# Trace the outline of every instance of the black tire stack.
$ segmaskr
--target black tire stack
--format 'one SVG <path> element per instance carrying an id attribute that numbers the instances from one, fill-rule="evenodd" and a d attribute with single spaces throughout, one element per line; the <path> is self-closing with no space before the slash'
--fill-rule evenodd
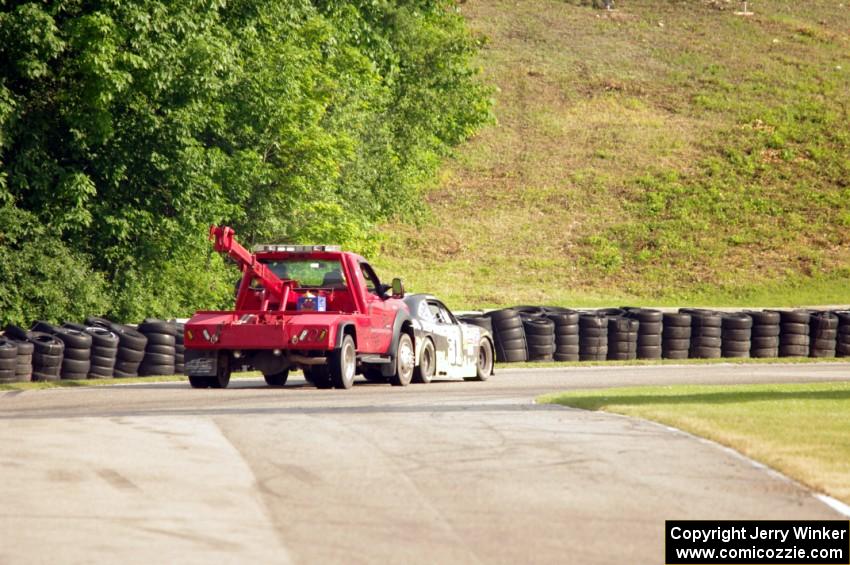
<path id="1" fill-rule="evenodd" d="M 607 359 L 608 349 L 608 336 L 607 317 L 603 315 L 598 315 L 595 313 L 586 313 L 579 316 L 579 357 L 580 361 L 603 361 Z"/>
<path id="2" fill-rule="evenodd" d="M 747 311 L 746 313 L 752 318 L 753 322 L 751 333 L 751 343 L 750 356 L 753 358 L 775 358 L 779 357 L 780 334 L 780 313 L 775 311 Z"/>
<path id="3" fill-rule="evenodd" d="M 637 358 L 637 346 L 639 326 L 640 324 L 638 320 L 624 316 L 615 315 L 607 317 L 608 340 L 607 355 L 607 360 L 633 360 Z"/>
<path id="4" fill-rule="evenodd" d="M 680 311 L 691 315 L 691 337 L 689 357 L 700 359 L 720 358 L 722 354 L 722 318 L 720 314 L 706 310 L 698 310 L 684 309 Z"/>
<path id="5" fill-rule="evenodd" d="M 71 328 L 57 326 L 37 320 L 31 329 L 51 334 L 64 343 L 63 358 L 60 373 L 61 380 L 86 380 L 91 366 L 91 351 L 92 337 L 83 331 Z"/>
<path id="6" fill-rule="evenodd" d="M 486 313 L 487 317 L 491 318 L 495 345 L 497 362 L 522 362 L 527 361 L 527 348 L 522 320 L 519 313 L 513 309 L 509 308 Z"/>
<path id="7" fill-rule="evenodd" d="M 18 381 L 16 370 L 18 366 L 18 343 L 10 339 L 0 336 L 0 383 L 9 383 Z"/>
<path id="8" fill-rule="evenodd" d="M 662 312 L 658 310 L 639 308 L 627 308 L 627 317 L 635 319 L 639 322 L 637 342 L 637 359 L 662 359 L 663 316 Z"/>
<path id="9" fill-rule="evenodd" d="M 138 330 L 145 336 L 147 342 L 144 357 L 139 369 L 139 376 L 167 376 L 175 374 L 176 340 L 177 331 L 175 323 L 154 319 L 147 319 L 138 326 Z"/>
<path id="10" fill-rule="evenodd" d="M 101 326 L 88 326 L 81 324 L 65 323 L 62 327 L 83 331 L 90 336 L 92 341 L 91 350 L 91 364 L 88 375 L 89 379 L 113 378 L 118 353 L 119 337 L 108 329 Z"/>
<path id="11" fill-rule="evenodd" d="M 528 350 L 527 357 L 527 361 L 553 361 L 556 348 L 555 335 L 555 325 L 553 321 L 546 317 L 535 315 L 521 315 Z"/>
<path id="12" fill-rule="evenodd" d="M 837 338 L 836 356 L 841 357 L 850 357 L 850 311 L 840 311 L 835 313 L 838 319 Z"/>
<path id="13" fill-rule="evenodd" d="M 555 342 L 555 351 L 553 357 L 554 361 L 565 362 L 572 362 L 579 361 L 579 313 L 572 310 L 551 307 L 553 308 L 546 308 L 546 317 L 553 322 L 554 326 Z"/>
<path id="14" fill-rule="evenodd" d="M 810 356 L 814 358 L 832 358 L 836 356 L 838 321 L 838 316 L 831 312 L 816 312 L 811 315 L 810 328 Z"/>
<path id="15" fill-rule="evenodd" d="M 493 332 L 493 324 L 491 318 L 484 316 L 478 316 L 467 315 L 463 316 L 459 316 L 459 320 L 468 324 L 477 326 L 487 330 L 492 334 Z M 177 341 L 178 345 L 182 344 L 184 328 L 183 329 L 183 324 L 178 324 L 178 339 Z M 178 353 L 180 352 L 180 348 L 178 346 Z"/>
<path id="16" fill-rule="evenodd" d="M 692 319 L 690 314 L 681 313 L 664 313 L 662 319 L 663 326 L 662 335 L 662 357 L 665 359 L 687 359 L 689 355 L 690 344 L 692 329 L 691 327 Z"/>
<path id="17" fill-rule="evenodd" d="M 185 353 L 184 336 L 184 324 L 178 323 L 176 325 L 175 365 L 175 374 L 184 374 L 184 357 Z"/>
<path id="18" fill-rule="evenodd" d="M 33 376 L 33 365 L 34 345 L 28 341 L 17 341 L 17 353 L 15 373 L 15 382 L 28 382 L 32 381 Z"/>
<path id="19" fill-rule="evenodd" d="M 781 357 L 808 357 L 810 352 L 810 330 L 811 316 L 809 312 L 804 310 L 796 310 L 792 311 L 780 311 L 780 317 L 781 325 L 779 355 Z"/>
<path id="20" fill-rule="evenodd" d="M 50 334 L 38 331 L 29 331 L 14 325 L 8 325 L 5 330 L 6 336 L 19 341 L 25 341 L 31 343 L 33 347 L 32 360 L 32 381 L 59 381 L 64 351 L 64 343 Z"/>
<path id="21" fill-rule="evenodd" d="M 752 317 L 744 313 L 727 313 L 722 315 L 721 328 L 722 352 L 722 357 L 727 358 L 750 358 L 753 321 Z"/>
<path id="22" fill-rule="evenodd" d="M 120 378 L 137 377 L 139 367 L 145 355 L 145 350 L 147 343 L 147 339 L 143 334 L 128 326 L 117 324 L 103 318 L 90 317 L 86 319 L 86 325 L 103 328 L 108 330 L 118 338 L 118 345 L 115 365 L 113 371 L 113 377 Z"/>

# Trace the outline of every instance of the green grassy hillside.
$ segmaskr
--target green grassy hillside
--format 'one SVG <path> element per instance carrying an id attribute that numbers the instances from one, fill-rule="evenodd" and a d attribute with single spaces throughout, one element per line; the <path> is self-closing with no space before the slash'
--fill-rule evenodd
<path id="1" fill-rule="evenodd" d="M 828 0 L 767 0 L 750 2 L 755 16 L 735 16 L 739 2 L 720 0 L 621 0 L 613 13 L 597 10 L 577 0 L 469 0 L 459 6 L 475 30 L 490 40 L 479 59 L 488 80 L 496 86 L 496 122 L 459 151 L 427 198 L 431 218 L 421 225 L 388 224 L 379 265 L 383 273 L 404 275 L 411 290 L 435 292 L 460 309 L 522 302 L 585 305 L 614 302 L 736 304 L 850 303 L 850 4 Z"/>

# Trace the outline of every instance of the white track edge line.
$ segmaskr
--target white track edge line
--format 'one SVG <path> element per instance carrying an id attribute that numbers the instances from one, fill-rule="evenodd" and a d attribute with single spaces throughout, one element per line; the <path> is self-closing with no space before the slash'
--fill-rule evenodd
<path id="1" fill-rule="evenodd" d="M 755 460 L 731 447 L 723 445 L 715 441 L 701 437 L 681 429 L 647 419 L 599 410 L 589 411 L 640 422 L 644 422 L 671 432 L 685 436 L 711 446 L 743 461 L 775 478 L 789 483 L 799 488 L 840 514 L 850 519 L 850 506 L 826 494 L 818 492 L 781 472 L 763 463 Z M 565 408 L 580 410 L 584 409 L 560 405 Z M 534 400 L 534 404 L 539 404 Z"/>
<path id="2" fill-rule="evenodd" d="M 850 506 L 828 495 L 817 493 L 815 493 L 814 496 L 838 512 L 849 518 L 850 518 Z"/>

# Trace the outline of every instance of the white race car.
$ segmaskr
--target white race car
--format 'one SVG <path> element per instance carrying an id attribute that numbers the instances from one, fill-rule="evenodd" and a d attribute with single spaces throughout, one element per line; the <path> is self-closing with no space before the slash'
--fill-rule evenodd
<path id="1" fill-rule="evenodd" d="M 443 303 L 433 296 L 424 294 L 407 295 L 404 299 L 409 308 L 413 324 L 416 360 L 414 376 L 414 381 L 428 383 L 435 377 L 457 378 L 485 380 L 494 373 L 494 362 L 495 354 L 493 337 L 488 330 L 477 326 L 460 322 Z"/>

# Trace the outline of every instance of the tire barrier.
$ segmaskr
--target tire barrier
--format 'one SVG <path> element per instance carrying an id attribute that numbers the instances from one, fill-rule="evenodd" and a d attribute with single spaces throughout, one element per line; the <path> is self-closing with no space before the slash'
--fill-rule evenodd
<path id="1" fill-rule="evenodd" d="M 595 310 L 596 315 L 605 317 L 624 316 L 627 314 L 627 309 L 631 307 L 625 308 L 607 308 L 599 309 Z"/>
<path id="2" fill-rule="evenodd" d="M 28 341 L 15 341 L 17 348 L 17 354 L 15 372 L 15 378 L 13 382 L 30 382 L 33 378 L 33 365 L 34 345 Z"/>
<path id="3" fill-rule="evenodd" d="M 528 351 L 527 357 L 528 361 L 553 361 L 556 349 L 555 332 L 555 325 L 553 321 L 546 317 L 535 315 L 521 315 L 522 322 Z"/>
<path id="4" fill-rule="evenodd" d="M 689 357 L 699 359 L 721 358 L 722 352 L 722 318 L 720 314 L 709 310 L 697 309 L 681 309 L 680 312 L 690 314 L 691 318 L 691 335 Z"/>
<path id="5" fill-rule="evenodd" d="M 831 358 L 836 357 L 837 341 L 838 317 L 835 313 L 829 312 L 816 312 L 811 315 L 810 328 L 810 357 L 817 358 Z"/>
<path id="6" fill-rule="evenodd" d="M 607 360 L 633 360 L 637 358 L 637 349 L 638 333 L 640 322 L 635 319 L 619 315 L 606 316 L 607 324 L 607 337 L 608 343 Z"/>
<path id="7" fill-rule="evenodd" d="M 52 335 L 63 342 L 64 348 L 60 372 L 61 379 L 70 380 L 83 380 L 87 378 L 91 367 L 91 354 L 92 338 L 86 332 L 71 328 L 57 326 L 37 320 L 32 326 L 32 330 L 44 332 Z"/>
<path id="8" fill-rule="evenodd" d="M 751 342 L 750 357 L 755 358 L 774 358 L 779 357 L 780 335 L 781 328 L 780 325 L 781 317 L 778 311 L 745 311 L 744 313 L 748 315 L 752 318 L 753 324 L 751 332 Z"/>
<path id="9" fill-rule="evenodd" d="M 19 381 L 17 373 L 19 349 L 18 342 L 4 337 L 0 337 L 0 383 L 8 383 Z"/>
<path id="10" fill-rule="evenodd" d="M 510 308 L 486 313 L 486 316 L 491 319 L 496 352 L 496 360 L 500 362 L 522 362 L 527 361 L 528 356 L 524 329 L 522 320 L 518 311 Z"/>
<path id="11" fill-rule="evenodd" d="M 89 316 L 83 324 L 66 322 L 60 326 L 42 321 L 35 321 L 30 330 L 10 324 L 0 333 L 0 383 L 34 381 L 74 380 L 134 377 L 138 376 L 183 374 L 184 369 L 185 347 L 183 340 L 184 324 L 147 318 L 140 326 L 148 335 L 130 326 L 115 323 L 103 317 Z"/>
<path id="12" fill-rule="evenodd" d="M 828 311 L 792 310 L 748 310 L 726 313 L 704 309 L 684 308 L 675 313 L 629 306 L 578 311 L 561 307 L 524 305 L 475 315 L 458 315 L 460 321 L 487 329 L 493 335 L 497 362 L 552 361 L 565 362 L 644 359 L 771 358 L 783 357 L 850 358 L 850 310 Z M 136 328 L 91 315 L 84 324 L 66 323 L 59 326 L 37 320 L 29 331 L 13 324 L 0 333 L 0 383 L 184 374 L 184 324 L 148 318 Z"/>
<path id="13" fill-rule="evenodd" d="M 138 330 L 146 339 L 146 345 L 142 362 L 139 367 L 138 372 L 140 376 L 165 376 L 175 374 L 176 340 L 176 324 L 156 319 L 149 318 L 138 326 Z"/>
<path id="14" fill-rule="evenodd" d="M 662 332 L 662 359 L 675 359 L 680 360 L 689 358 L 690 343 L 692 330 L 692 319 L 691 314 L 681 313 L 664 313 L 662 320 L 663 327 Z"/>
<path id="15" fill-rule="evenodd" d="M 595 313 L 580 314 L 579 321 L 579 361 L 602 361 L 607 360 L 608 350 L 608 338 L 607 317 L 603 315 L 598 315 Z"/>
<path id="16" fill-rule="evenodd" d="M 109 330 L 101 326 L 88 326 L 83 324 L 65 323 L 62 327 L 83 331 L 92 338 L 91 353 L 91 364 L 87 378 L 92 379 L 113 378 L 117 359 L 119 340 L 118 336 Z"/>
<path id="17" fill-rule="evenodd" d="M 810 353 L 810 330 L 811 316 L 809 312 L 804 310 L 796 310 L 792 311 L 784 311 L 780 312 L 780 334 L 779 357 L 808 357 Z"/>
<path id="18" fill-rule="evenodd" d="M 512 309 L 521 315 L 526 317 L 530 316 L 537 317 L 544 317 L 547 312 L 546 308 L 541 306 L 533 306 L 521 305 L 512 307 Z"/>
<path id="19" fill-rule="evenodd" d="M 99 327 L 107 329 L 114 323 L 112 321 L 102 317 L 90 316 L 84 320 L 86 326 Z"/>
<path id="20" fill-rule="evenodd" d="M 176 324 L 175 365 L 175 374 L 184 374 L 184 356 L 185 352 L 184 337 L 184 324 L 178 323 Z"/>
<path id="21" fill-rule="evenodd" d="M 117 359 L 114 370 L 114 377 L 119 378 L 137 377 L 140 366 L 145 356 L 145 351 L 147 344 L 147 338 L 138 331 L 128 326 L 113 323 L 109 323 L 108 329 L 114 334 L 118 336 L 119 342 L 117 355 Z"/>
<path id="22" fill-rule="evenodd" d="M 546 307 L 546 317 L 553 322 L 554 326 L 555 346 L 555 351 L 553 357 L 554 361 L 569 362 L 579 361 L 579 313 L 568 309 L 562 308 Z"/>
<path id="23" fill-rule="evenodd" d="M 663 325 L 663 313 L 658 310 L 628 307 L 623 309 L 625 309 L 629 318 L 636 319 L 639 323 L 637 341 L 637 359 L 661 359 L 663 352 L 662 347 Z"/>
<path id="24" fill-rule="evenodd" d="M 32 381 L 55 381 L 60 380 L 60 374 L 64 351 L 64 343 L 50 334 L 38 331 L 26 330 L 16 325 L 10 325 L 5 328 L 5 334 L 7 338 L 31 343 L 33 347 L 32 360 Z"/>
<path id="25" fill-rule="evenodd" d="M 837 357 L 850 357 L 850 311 L 837 311 L 836 314 L 838 320 L 836 354 Z"/>
<path id="26" fill-rule="evenodd" d="M 493 330 L 493 326 L 491 318 L 484 316 L 459 316 L 458 319 L 465 323 L 478 326 L 487 330 L 492 334 Z M 178 325 L 178 343 L 181 343 L 183 332 L 182 325 Z"/>
<path id="27" fill-rule="evenodd" d="M 730 313 L 722 315 L 721 326 L 721 353 L 723 358 L 749 358 L 752 345 L 752 334 L 753 320 L 751 316 L 745 313 Z"/>

